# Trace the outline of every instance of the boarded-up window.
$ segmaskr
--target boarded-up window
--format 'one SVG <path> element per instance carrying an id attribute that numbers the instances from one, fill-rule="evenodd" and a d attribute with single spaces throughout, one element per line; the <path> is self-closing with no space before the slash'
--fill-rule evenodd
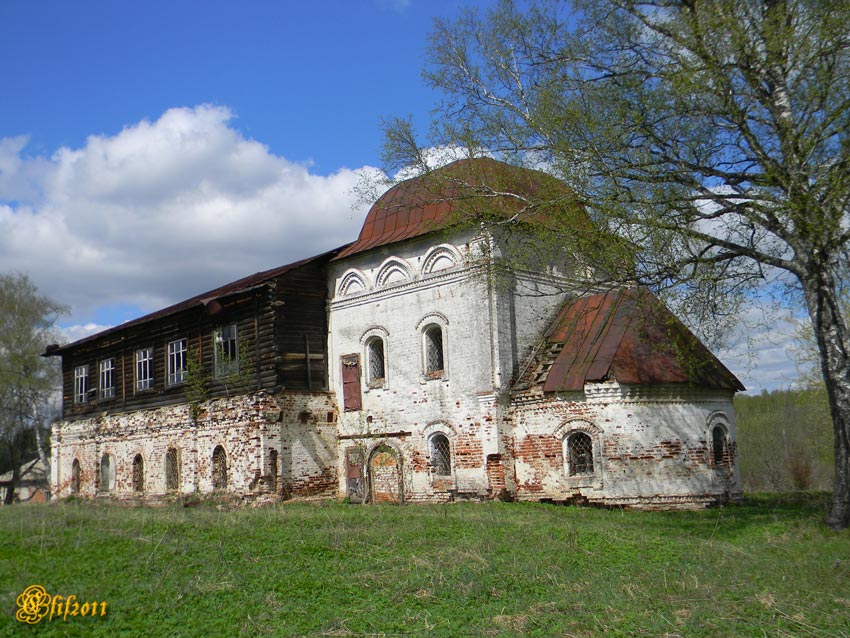
<path id="1" fill-rule="evenodd" d="M 132 469 L 132 483 L 133 491 L 138 492 L 144 492 L 144 462 L 141 454 L 137 454 L 133 460 Z"/>
<path id="2" fill-rule="evenodd" d="M 227 486 L 227 465 L 226 452 L 222 446 L 218 446 L 213 450 L 212 463 L 212 468 L 213 488 L 216 490 L 224 490 Z"/>
<path id="3" fill-rule="evenodd" d="M 169 448 L 166 453 L 165 458 L 165 465 L 166 487 L 166 491 L 177 491 L 179 488 L 180 477 L 179 466 L 179 458 L 177 450 L 174 448 Z"/>
<path id="4" fill-rule="evenodd" d="M 81 489 L 81 465 L 79 459 L 74 459 L 72 464 L 71 481 L 70 489 L 72 494 L 76 494 L 80 493 Z"/>
<path id="5" fill-rule="evenodd" d="M 360 410 L 362 406 L 360 364 L 358 355 L 354 354 L 341 357 L 344 404 L 344 411 L 353 411 Z"/>

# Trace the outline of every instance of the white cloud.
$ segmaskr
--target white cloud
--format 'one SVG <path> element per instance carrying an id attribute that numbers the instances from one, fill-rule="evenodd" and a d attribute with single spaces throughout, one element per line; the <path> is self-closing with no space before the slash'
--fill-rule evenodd
<path id="1" fill-rule="evenodd" d="M 65 327 L 60 330 L 60 334 L 65 343 L 70 343 L 84 338 L 112 327 L 109 325 L 103 325 L 90 322 L 86 324 L 77 324 Z"/>
<path id="2" fill-rule="evenodd" d="M 0 139 L 0 272 L 27 271 L 43 293 L 72 306 L 76 322 L 91 316 L 93 309 L 107 305 L 135 305 L 147 312 L 253 272 L 313 255 L 355 239 L 366 212 L 365 202 L 355 209 L 353 191 L 363 170 L 342 169 L 328 176 L 311 175 L 308 167 L 273 154 L 264 144 L 248 139 L 229 125 L 234 115 L 226 108 L 206 105 L 193 108 L 172 108 L 155 121 L 141 121 L 112 136 L 90 136 L 82 148 L 61 148 L 50 157 L 26 157 L 26 137 Z"/>
<path id="3" fill-rule="evenodd" d="M 798 347 L 796 336 L 799 321 L 788 312 L 781 312 L 775 304 L 767 303 L 760 304 L 754 303 L 740 318 L 736 332 L 729 347 L 716 353 L 723 363 L 733 371 L 747 388 L 749 393 L 756 394 L 763 390 L 786 389 L 798 385 L 802 369 L 796 361 L 795 351 Z"/>

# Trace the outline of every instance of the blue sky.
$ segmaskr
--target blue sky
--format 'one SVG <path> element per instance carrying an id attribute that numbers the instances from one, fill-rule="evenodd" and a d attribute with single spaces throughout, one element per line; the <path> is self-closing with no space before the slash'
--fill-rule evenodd
<path id="1" fill-rule="evenodd" d="M 236 2 L 219 0 L 119 2 L 99 0 L 85 2 L 6 0 L 0 4 L 0 51 L 3 61 L 4 99 L 0 108 L 4 135 L 30 134 L 31 153 L 52 153 L 58 146 L 80 147 L 91 134 L 115 135 L 124 127 L 144 119 L 154 120 L 171 107 L 207 104 L 228 106 L 237 117 L 230 125 L 248 137 L 260 140 L 273 152 L 299 162 L 312 162 L 312 171 L 325 175 L 340 168 L 377 163 L 381 142 L 379 124 L 381 117 L 411 113 L 425 118 L 434 101 L 434 94 L 424 86 L 419 73 L 427 43 L 426 36 L 434 16 L 452 16 L 460 4 L 451 0 L 346 0 L 309 2 L 269 1 Z"/>
<path id="2" fill-rule="evenodd" d="M 26 271 L 42 292 L 72 307 L 61 326 L 71 340 L 143 314 L 250 273 L 318 253 L 355 239 L 368 206 L 354 193 L 364 174 L 373 174 L 380 167 L 381 119 L 410 115 L 423 133 L 440 97 L 424 85 L 421 74 L 433 18 L 454 16 L 463 7 L 490 3 L 447 0 L 254 1 L 250 2 L 149 0 L 143 2 L 0 0 L 0 272 Z M 797 373 L 787 353 L 790 325 L 779 322 L 759 331 L 753 358 L 741 342 L 720 355 L 752 390 L 790 385 Z"/>

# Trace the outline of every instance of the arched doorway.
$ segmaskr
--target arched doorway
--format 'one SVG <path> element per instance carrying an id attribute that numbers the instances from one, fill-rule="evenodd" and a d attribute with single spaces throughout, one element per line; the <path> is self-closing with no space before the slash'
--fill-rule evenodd
<path id="1" fill-rule="evenodd" d="M 368 466 L 371 501 L 375 503 L 401 503 L 403 499 L 403 489 L 401 469 L 401 464 L 397 452 L 390 446 L 381 443 L 370 454 Z"/>

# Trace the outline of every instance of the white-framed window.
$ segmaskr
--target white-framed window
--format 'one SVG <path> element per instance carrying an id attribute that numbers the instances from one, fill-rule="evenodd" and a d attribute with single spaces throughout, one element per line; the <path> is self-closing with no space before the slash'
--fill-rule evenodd
<path id="1" fill-rule="evenodd" d="M 432 324 L 425 328 L 423 332 L 425 372 L 426 376 L 434 378 L 443 376 L 445 369 L 445 360 L 443 331 L 440 325 Z"/>
<path id="2" fill-rule="evenodd" d="M 168 384 L 173 385 L 185 382 L 187 369 L 187 339 L 174 340 L 168 344 Z"/>
<path id="3" fill-rule="evenodd" d="M 429 464 L 433 470 L 434 474 L 440 476 L 450 476 L 452 472 L 451 455 L 451 448 L 449 440 L 445 434 L 438 432 L 429 437 L 428 441 L 429 445 Z"/>
<path id="4" fill-rule="evenodd" d="M 110 399 L 115 397 L 115 362 L 114 357 L 99 361 L 99 399 Z"/>
<path id="5" fill-rule="evenodd" d="M 88 365 L 84 365 L 75 367 L 74 376 L 74 403 L 86 403 L 88 396 L 88 383 L 89 369 Z"/>
<path id="6" fill-rule="evenodd" d="M 154 385 L 153 374 L 153 348 L 149 347 L 136 350 L 135 357 L 136 391 L 140 392 L 153 389 Z"/>
<path id="7" fill-rule="evenodd" d="M 386 379 L 386 364 L 384 340 L 379 336 L 373 336 L 366 341 L 367 385 L 370 387 L 380 387 L 384 386 Z"/>
<path id="8" fill-rule="evenodd" d="M 216 329 L 214 334 L 215 366 L 215 373 L 216 377 L 220 377 L 230 374 L 237 373 L 239 369 L 238 334 L 238 328 L 237 324 L 231 324 L 226 326 L 222 326 Z"/>

